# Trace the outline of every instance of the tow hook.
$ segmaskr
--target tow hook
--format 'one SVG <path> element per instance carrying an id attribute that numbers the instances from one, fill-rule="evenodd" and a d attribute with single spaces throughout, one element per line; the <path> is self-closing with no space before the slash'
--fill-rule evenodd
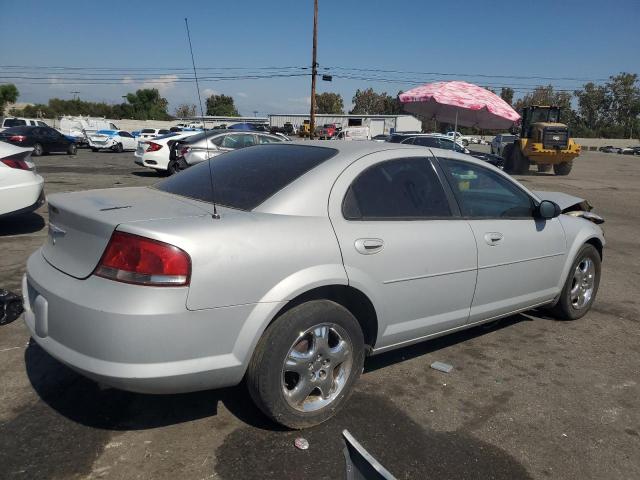
<path id="1" fill-rule="evenodd" d="M 5 325 L 14 321 L 21 315 L 24 309 L 23 306 L 23 297 L 4 289 L 0 289 L 0 325 Z"/>

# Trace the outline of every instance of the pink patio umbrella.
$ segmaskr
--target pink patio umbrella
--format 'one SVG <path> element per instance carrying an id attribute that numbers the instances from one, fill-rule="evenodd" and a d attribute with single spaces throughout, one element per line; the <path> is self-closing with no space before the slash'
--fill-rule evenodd
<path id="1" fill-rule="evenodd" d="M 470 83 L 459 81 L 429 83 L 410 90 L 399 95 L 399 99 L 406 111 L 419 115 L 428 120 L 432 119 L 456 125 L 456 131 L 458 125 L 488 129 L 507 129 L 520 119 L 520 115 L 507 103 L 498 96 L 486 89 Z"/>

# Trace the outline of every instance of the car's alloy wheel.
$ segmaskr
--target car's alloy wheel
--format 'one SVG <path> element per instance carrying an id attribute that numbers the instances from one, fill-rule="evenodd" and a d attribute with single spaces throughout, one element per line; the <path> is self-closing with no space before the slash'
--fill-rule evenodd
<path id="1" fill-rule="evenodd" d="M 119 143 L 115 145 L 114 150 L 117 153 L 122 153 L 123 151 L 123 147 L 121 143 Z"/>
<path id="2" fill-rule="evenodd" d="M 590 302 L 593 295 L 595 283 L 595 266 L 593 260 L 588 257 L 583 257 L 574 270 L 574 274 L 572 282 L 572 286 L 570 292 L 570 299 L 572 306 L 576 309 L 582 309 Z"/>
<path id="3" fill-rule="evenodd" d="M 76 155 L 77 153 L 77 146 L 74 144 L 70 144 L 67 150 L 67 153 L 70 155 Z"/>
<path id="4" fill-rule="evenodd" d="M 43 153 L 43 149 L 41 144 L 37 143 L 36 142 L 33 146 L 33 149 L 32 156 L 38 157 L 42 155 Z"/>
<path id="5" fill-rule="evenodd" d="M 557 303 L 553 306 L 549 308 L 552 314 L 561 319 L 570 320 L 581 318 L 589 311 L 596 297 L 599 285 L 601 270 L 601 259 L 598 251 L 592 244 L 585 244 L 581 248 L 575 258 L 568 275 Z"/>
<path id="6" fill-rule="evenodd" d="M 364 361 L 364 342 L 362 330 L 357 320 L 346 308 L 334 302 L 326 300 L 312 300 L 293 307 L 274 320 L 266 330 L 257 345 L 247 370 L 246 383 L 251 396 L 258 407 L 274 421 L 291 428 L 307 428 L 321 423 L 332 417 L 345 402 L 362 370 Z"/>
<path id="7" fill-rule="evenodd" d="M 342 391 L 350 374 L 352 365 L 352 343 L 346 331 L 337 324 L 324 323 L 312 327 L 298 336 L 291 347 L 284 361 L 282 372 L 282 387 L 285 400 L 292 408 L 304 412 L 318 410 L 332 403 Z"/>

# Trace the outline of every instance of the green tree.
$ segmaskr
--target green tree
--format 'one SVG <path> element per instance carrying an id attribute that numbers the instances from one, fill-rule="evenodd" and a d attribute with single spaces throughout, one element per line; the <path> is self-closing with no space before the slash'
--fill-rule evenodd
<path id="1" fill-rule="evenodd" d="M 344 107 L 343 100 L 341 94 L 329 92 L 325 92 L 320 94 L 316 94 L 316 113 L 323 114 L 344 114 Z"/>
<path id="2" fill-rule="evenodd" d="M 19 92 L 17 88 L 14 84 L 4 84 L 0 86 L 0 115 L 3 115 L 5 109 L 8 104 L 16 102 L 19 96 Z"/>
<path id="3" fill-rule="evenodd" d="M 196 104 L 180 104 L 175 111 L 175 116 L 179 118 L 183 118 L 194 117 L 196 114 Z"/>
<path id="4" fill-rule="evenodd" d="M 637 121 L 640 114 L 640 89 L 638 85 L 638 74 L 622 73 L 611 77 L 609 82 L 606 85 L 609 91 L 610 99 L 610 105 L 612 118 L 623 130 L 623 136 L 627 135 L 632 136 L 632 130 Z"/>
<path id="5" fill-rule="evenodd" d="M 206 114 L 213 116 L 240 116 L 235 106 L 233 97 L 220 94 L 222 95 L 211 95 L 206 101 Z"/>
<path id="6" fill-rule="evenodd" d="M 167 112 L 168 102 L 165 98 L 161 97 L 158 89 L 140 89 L 135 92 L 127 94 L 126 99 L 133 109 L 133 118 L 137 119 L 168 120 L 172 118 Z"/>
<path id="7" fill-rule="evenodd" d="M 502 87 L 501 89 L 500 96 L 504 101 L 510 105 L 513 103 L 514 91 L 512 88 L 508 87 Z"/>
<path id="8" fill-rule="evenodd" d="M 571 106 L 572 95 L 568 92 L 562 91 L 555 91 L 552 85 L 536 87 L 532 92 L 525 95 L 516 101 L 514 106 L 515 110 L 520 111 L 525 107 L 533 105 L 556 106 L 561 108 L 560 122 L 567 124 L 575 124 L 576 115 Z"/>
<path id="9" fill-rule="evenodd" d="M 397 97 L 392 97 L 385 92 L 379 93 L 374 92 L 372 88 L 364 90 L 357 90 L 352 100 L 354 107 L 349 113 L 352 114 L 370 114 L 374 115 L 395 114 L 401 113 L 402 107 Z"/>
<path id="10" fill-rule="evenodd" d="M 600 136 L 603 127 L 605 127 L 610 117 L 610 97 L 607 87 L 599 85 L 589 82 L 581 89 L 574 91 L 574 95 L 577 99 L 578 107 L 578 117 L 581 124 L 585 129 L 585 133 L 591 136 Z"/>

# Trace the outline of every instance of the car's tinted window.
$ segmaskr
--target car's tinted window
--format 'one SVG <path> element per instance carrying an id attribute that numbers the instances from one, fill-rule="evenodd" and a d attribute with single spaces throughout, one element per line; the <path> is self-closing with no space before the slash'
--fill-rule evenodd
<path id="1" fill-rule="evenodd" d="M 512 182 L 495 172 L 471 163 L 450 159 L 441 159 L 441 164 L 449 176 L 455 194 L 460 204 L 460 208 L 463 216 L 473 218 L 528 218 L 533 216 L 533 203 L 529 195 Z"/>
<path id="2" fill-rule="evenodd" d="M 280 139 L 264 135 L 258 135 L 258 137 L 259 143 L 263 144 L 274 143 L 278 143 L 281 141 Z"/>
<path id="3" fill-rule="evenodd" d="M 288 145 L 282 144 L 262 145 L 247 149 L 240 149 L 217 156 L 210 160 L 196 165 L 156 185 L 160 190 L 195 199 L 243 210 L 252 210 L 274 194 L 307 172 L 336 154 L 336 150 L 330 148 L 299 145 Z"/>
<path id="4" fill-rule="evenodd" d="M 4 127 L 10 127 L 23 126 L 28 124 L 25 120 L 17 119 L 5 119 L 3 123 Z"/>
<path id="5" fill-rule="evenodd" d="M 126 138 L 133 138 L 133 136 L 129 133 L 125 131 L 122 131 L 118 132 L 119 136 Z"/>
<path id="6" fill-rule="evenodd" d="M 142 128 L 141 133 L 149 134 L 153 134 L 156 133 L 155 129 L 143 129 Z"/>
<path id="7" fill-rule="evenodd" d="M 451 216 L 451 211 L 444 190 L 430 162 L 424 158 L 408 158 L 383 162 L 369 167 L 356 178 L 348 190 L 343 203 L 343 214 L 345 218 L 353 220 L 398 219 L 418 219 Z"/>
<path id="8" fill-rule="evenodd" d="M 418 145 L 428 147 L 440 148 L 441 146 L 440 142 L 438 138 L 430 137 L 415 137 L 413 143 L 414 145 Z"/>

